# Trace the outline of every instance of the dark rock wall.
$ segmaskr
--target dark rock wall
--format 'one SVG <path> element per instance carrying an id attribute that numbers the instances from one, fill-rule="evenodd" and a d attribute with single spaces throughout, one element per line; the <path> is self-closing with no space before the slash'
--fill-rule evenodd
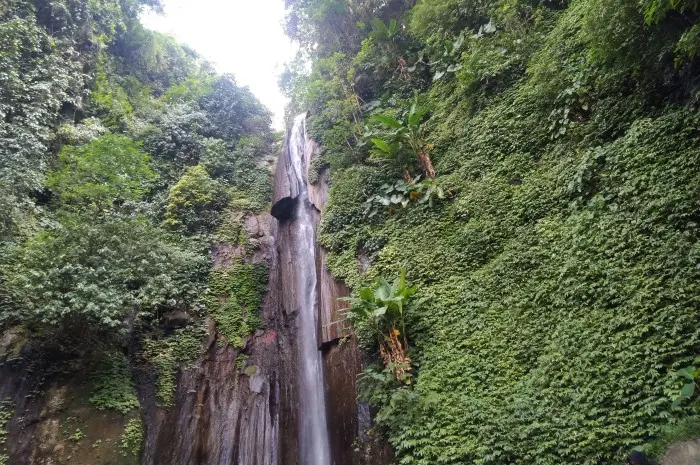
<path id="1" fill-rule="evenodd" d="M 354 444 L 358 436 L 358 407 L 357 402 L 356 375 L 361 371 L 360 355 L 354 335 L 338 340 L 324 348 L 325 376 L 325 384 L 329 424 L 331 452 L 335 465 L 355 465 L 355 457 L 353 453 Z"/>
<path id="2" fill-rule="evenodd" d="M 278 446 L 280 435 L 279 415 L 281 394 L 279 381 L 284 375 L 275 361 L 285 349 L 276 330 L 261 331 L 249 342 L 250 354 L 245 371 L 236 366 L 237 351 L 228 346 L 221 346 L 218 341 L 213 340 L 206 356 L 196 368 L 185 372 L 180 376 L 175 405 L 166 411 L 155 407 L 146 410 L 148 437 L 142 463 L 146 465 L 199 464 L 230 464 L 275 465 L 279 463 Z M 150 397 L 152 393 L 145 393 L 145 397 Z"/>
<path id="3" fill-rule="evenodd" d="M 286 275 L 292 271 L 287 264 L 292 260 L 284 246 L 287 230 L 283 227 L 278 229 L 276 220 L 265 214 L 245 219 L 245 229 L 258 245 L 250 257 L 252 262 L 265 261 L 270 267 L 269 291 L 265 297 L 261 311 L 267 327 L 247 339 L 244 350 L 237 350 L 223 343 L 212 327 L 205 357 L 193 368 L 180 374 L 174 405 L 166 410 L 156 407 L 151 382 L 142 383 L 142 403 L 146 408 L 147 441 L 142 465 L 271 465 L 296 463 L 296 408 L 297 404 L 295 328 L 296 310 L 285 305 L 292 290 Z M 218 255 L 223 260 L 230 260 L 230 253 Z M 246 356 L 245 365 L 238 359 L 242 354 Z"/>
<path id="4" fill-rule="evenodd" d="M 138 457 L 123 457 L 118 449 L 119 438 L 129 417 L 109 411 L 99 411 L 90 405 L 85 373 L 80 371 L 80 359 L 53 349 L 36 345 L 25 339 L 21 332 L 11 329 L 0 336 L 0 411 L 13 413 L 2 429 L 6 432 L 4 444 L 0 444 L 0 463 L 11 465 L 95 465 L 103 464 L 132 465 L 138 464 Z"/>

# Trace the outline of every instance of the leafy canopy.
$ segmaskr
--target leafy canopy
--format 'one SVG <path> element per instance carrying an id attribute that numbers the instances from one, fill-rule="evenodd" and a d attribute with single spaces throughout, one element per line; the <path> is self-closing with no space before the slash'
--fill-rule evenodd
<path id="1" fill-rule="evenodd" d="M 81 147 L 65 146 L 58 156 L 57 168 L 48 173 L 47 186 L 51 188 L 64 206 L 77 209 L 92 208 L 102 211 L 112 208 L 115 204 L 126 201 L 135 201 L 140 199 L 147 193 L 157 176 L 149 166 L 150 156 L 141 151 L 139 144 L 123 135 L 106 134 Z"/>
<path id="2" fill-rule="evenodd" d="M 136 310 L 154 312 L 161 307 L 186 307 L 196 302 L 198 291 L 198 276 L 207 261 L 192 250 L 171 242 L 163 231 L 152 225 L 148 219 L 107 218 L 100 221 L 86 221 L 85 217 L 69 214 L 62 216 L 60 226 L 38 234 L 22 246 L 15 249 L 16 256 L 8 282 L 9 287 L 21 295 L 20 318 L 25 321 L 55 325 L 60 323 L 85 322 L 99 326 L 120 327 L 126 315 Z"/>

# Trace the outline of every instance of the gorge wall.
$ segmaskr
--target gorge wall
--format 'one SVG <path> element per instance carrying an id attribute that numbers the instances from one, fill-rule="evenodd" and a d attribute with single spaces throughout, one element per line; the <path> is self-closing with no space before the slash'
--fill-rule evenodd
<path id="1" fill-rule="evenodd" d="M 246 264 L 263 263 L 269 267 L 268 289 L 259 312 L 266 325 L 244 340 L 242 350 L 229 345 L 210 317 L 206 321 L 207 335 L 203 342 L 204 356 L 179 373 L 171 407 L 162 407 L 158 401 L 156 376 L 151 368 L 132 359 L 144 433 L 141 457 L 127 457 L 120 445 L 124 440 L 124 425 L 140 414 L 132 413 L 126 416 L 110 411 L 99 411 L 90 405 L 89 376 L 77 357 L 56 374 L 49 370 L 55 356 L 70 357 L 57 351 L 35 346 L 19 332 L 7 330 L 2 339 L 0 399 L 7 399 L 9 416 L 6 426 L 7 465 L 69 464 L 216 465 L 286 465 L 303 464 L 299 459 L 300 409 L 299 374 L 299 300 L 296 276 L 301 258 L 294 241 L 299 190 L 290 153 L 290 138 L 301 142 L 305 171 L 320 148 L 306 135 L 303 117 L 297 134 L 288 134 L 276 167 L 273 212 L 246 216 L 243 228 L 256 245 L 251 251 L 228 243 L 213 247 L 214 269 L 229 267 L 232 261 L 241 260 Z M 329 465 L 349 465 L 365 463 L 353 450 L 362 430 L 369 428 L 367 408 L 358 404 L 355 380 L 363 364 L 356 340 L 344 316 L 340 298 L 349 295 L 349 288 L 333 279 L 325 267 L 326 252 L 315 243 L 317 338 L 322 360 L 331 460 Z M 315 183 L 307 183 L 308 209 L 314 232 L 328 196 L 328 173 L 324 171 Z M 373 452 L 373 464 L 387 463 L 387 450 Z"/>

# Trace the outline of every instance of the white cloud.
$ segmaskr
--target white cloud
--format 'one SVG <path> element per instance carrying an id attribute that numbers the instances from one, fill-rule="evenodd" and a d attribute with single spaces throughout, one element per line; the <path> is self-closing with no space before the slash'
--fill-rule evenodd
<path id="1" fill-rule="evenodd" d="M 142 22 L 146 27 L 175 36 L 179 41 L 188 45 L 214 64 L 219 72 L 235 74 L 238 84 L 250 87 L 253 92 L 275 115 L 275 126 L 281 130 L 286 99 L 278 89 L 277 82 L 284 63 L 293 57 L 295 48 L 283 32 L 282 25 L 285 10 L 283 0 L 164 0 L 165 15 L 159 15 L 149 12 L 142 15 Z"/>

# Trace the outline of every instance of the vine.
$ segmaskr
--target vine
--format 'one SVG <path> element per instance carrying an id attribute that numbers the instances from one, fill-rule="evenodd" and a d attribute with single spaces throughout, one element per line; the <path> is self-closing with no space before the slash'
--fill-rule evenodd
<path id="1" fill-rule="evenodd" d="M 7 439 L 8 432 L 7 428 L 7 424 L 12 416 L 12 412 L 9 407 L 9 403 L 8 401 L 0 403 L 0 465 L 6 465 L 9 458 L 8 455 L 3 453 L 5 451 Z"/>

